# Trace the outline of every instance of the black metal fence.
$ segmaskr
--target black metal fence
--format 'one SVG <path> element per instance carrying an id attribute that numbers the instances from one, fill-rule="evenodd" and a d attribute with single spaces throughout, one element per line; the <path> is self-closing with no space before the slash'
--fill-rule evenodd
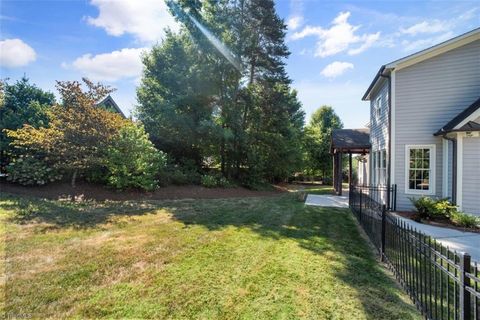
<path id="1" fill-rule="evenodd" d="M 386 186 L 353 186 L 357 191 L 361 191 L 365 202 L 367 207 L 373 207 L 377 206 L 380 211 L 382 205 L 386 205 L 387 210 L 396 211 L 396 203 L 397 187 L 395 184 L 390 187 Z"/>
<path id="2" fill-rule="evenodd" d="M 472 262 L 470 256 L 465 253 L 458 253 L 450 250 L 432 238 L 418 231 L 402 220 L 391 214 L 387 209 L 387 205 L 383 204 L 372 197 L 376 189 L 371 190 L 367 187 L 361 187 L 351 186 L 349 195 L 350 207 L 361 225 L 379 252 L 382 258 L 391 269 L 418 308 L 427 319 L 443 320 L 445 319 L 476 320 L 480 319 L 480 265 L 476 262 Z"/>

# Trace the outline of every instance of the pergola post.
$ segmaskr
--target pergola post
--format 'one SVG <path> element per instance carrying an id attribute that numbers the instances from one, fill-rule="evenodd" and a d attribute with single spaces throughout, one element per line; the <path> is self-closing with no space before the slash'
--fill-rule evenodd
<path id="1" fill-rule="evenodd" d="M 352 152 L 349 152 L 349 190 L 350 192 L 353 185 L 352 176 L 353 176 L 352 173 Z"/>
<path id="2" fill-rule="evenodd" d="M 336 172 L 337 164 L 337 154 L 335 151 L 332 158 L 333 166 L 333 187 L 336 194 L 338 192 L 337 187 L 337 179 L 338 181 L 337 174 L 337 170 Z"/>
<path id="3" fill-rule="evenodd" d="M 338 185 L 338 195 L 342 196 L 342 186 L 343 174 L 342 174 L 343 154 L 341 151 L 338 155 L 337 164 Z"/>

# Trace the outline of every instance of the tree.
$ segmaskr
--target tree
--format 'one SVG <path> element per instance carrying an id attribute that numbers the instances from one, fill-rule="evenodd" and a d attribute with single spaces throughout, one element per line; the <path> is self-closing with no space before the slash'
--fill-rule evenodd
<path id="1" fill-rule="evenodd" d="M 138 91 L 139 104 L 138 114 L 157 146 L 178 158 L 178 154 L 193 158 L 214 158 L 226 178 L 240 178 L 244 175 L 273 180 L 283 178 L 300 163 L 300 148 L 298 140 L 302 133 L 303 113 L 295 93 L 289 88 L 290 81 L 284 69 L 285 61 L 289 54 L 285 42 L 286 25 L 275 11 L 274 1 L 268 0 L 252 0 L 166 1 L 175 17 L 184 25 L 179 34 L 168 33 L 163 43 L 155 47 L 144 59 L 145 70 L 141 86 Z"/>
<path id="2" fill-rule="evenodd" d="M 0 81 L 0 163 L 2 167 L 8 163 L 10 158 L 9 154 L 13 151 L 10 146 L 11 139 L 8 138 L 4 130 L 15 130 L 25 125 L 29 125 L 35 128 L 48 125 L 48 119 L 47 112 L 50 107 L 54 105 L 55 101 L 54 95 L 50 92 L 46 92 L 39 88 L 34 84 L 30 83 L 28 78 L 24 77 L 12 84 L 5 81 Z"/>
<path id="3" fill-rule="evenodd" d="M 101 163 L 107 148 L 113 137 L 117 134 L 118 130 L 128 122 L 119 115 L 94 106 L 96 102 L 112 90 L 108 87 L 83 79 L 83 83 L 87 86 L 87 91 L 83 91 L 81 83 L 76 81 L 57 82 L 57 88 L 61 97 L 61 104 L 53 106 L 47 114 L 49 126 L 36 128 L 30 125 L 25 125 L 17 130 L 7 130 L 7 136 L 12 139 L 11 145 L 15 148 L 17 153 L 34 155 L 47 161 L 57 168 L 64 170 L 72 174 L 71 182 L 74 187 L 78 173 Z"/>
<path id="4" fill-rule="evenodd" d="M 304 143 L 308 158 L 309 168 L 315 171 L 319 171 L 324 179 L 327 178 L 331 178 L 332 172 L 332 165 L 330 151 L 331 135 L 333 130 L 343 128 L 343 124 L 339 117 L 331 106 L 324 105 L 314 112 L 308 125 L 305 129 L 305 138 Z"/>
<path id="5" fill-rule="evenodd" d="M 158 184 L 157 180 L 160 170 L 164 168 L 166 164 L 166 158 L 165 154 L 157 150 L 149 139 L 148 134 L 146 134 L 142 125 L 137 125 L 132 123 L 121 128 L 118 135 L 114 137 L 111 144 L 108 148 L 105 160 L 105 165 L 108 171 L 108 175 L 107 180 L 108 184 L 118 189 L 137 188 L 152 191 L 157 188 Z"/>

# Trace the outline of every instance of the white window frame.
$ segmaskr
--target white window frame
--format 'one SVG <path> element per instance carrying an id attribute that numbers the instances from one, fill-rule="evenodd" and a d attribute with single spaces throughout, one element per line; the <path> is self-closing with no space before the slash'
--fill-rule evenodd
<path id="1" fill-rule="evenodd" d="M 424 195 L 435 195 L 436 185 L 436 144 L 426 144 L 424 145 L 406 145 L 405 148 L 405 194 Z M 430 151 L 429 172 L 430 170 L 429 177 L 429 190 L 413 190 L 409 188 L 409 183 L 410 161 L 410 149 L 429 149 Z"/>
<path id="2" fill-rule="evenodd" d="M 382 98 L 381 94 L 380 96 L 377 97 L 374 102 L 374 106 L 373 110 L 374 114 L 374 118 L 377 120 L 379 120 L 381 116 Z"/>

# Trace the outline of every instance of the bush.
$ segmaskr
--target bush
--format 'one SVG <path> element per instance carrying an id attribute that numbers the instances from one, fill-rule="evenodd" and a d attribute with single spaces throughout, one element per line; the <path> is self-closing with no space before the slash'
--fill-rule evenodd
<path id="1" fill-rule="evenodd" d="M 456 211 L 452 213 L 450 218 L 453 223 L 459 226 L 469 228 L 475 228 L 480 227 L 480 218 L 475 216 Z"/>
<path id="2" fill-rule="evenodd" d="M 203 175 L 201 178 L 201 185 L 208 188 L 220 187 L 221 188 L 230 188 L 235 186 L 236 185 L 232 183 L 222 175 L 219 174 L 215 175 L 211 175 L 206 174 L 208 175 Z"/>
<path id="3" fill-rule="evenodd" d="M 56 170 L 48 166 L 46 162 L 29 155 L 21 155 L 13 160 L 6 168 L 8 181 L 15 182 L 24 185 L 41 185 L 61 179 L 62 175 Z"/>
<path id="4" fill-rule="evenodd" d="M 212 188 L 217 187 L 217 180 L 215 176 L 209 175 L 203 175 L 201 178 L 201 185 L 208 188 Z"/>
<path id="5" fill-rule="evenodd" d="M 446 198 L 439 199 L 435 199 L 428 197 L 423 196 L 417 199 L 411 197 L 410 200 L 412 202 L 416 209 L 420 219 L 433 218 L 449 218 L 457 209 L 457 207 L 449 202 Z"/>
<path id="6" fill-rule="evenodd" d="M 138 188 L 150 191 L 154 190 L 158 185 L 157 177 L 166 164 L 166 155 L 156 149 L 149 139 L 142 126 L 131 124 L 120 129 L 118 136 L 113 139 L 112 144 L 107 150 L 106 163 L 106 167 L 108 171 L 108 176 L 107 180 L 108 184 L 118 189 L 134 188 Z"/>
<path id="7" fill-rule="evenodd" d="M 435 200 L 429 197 L 421 197 L 417 199 L 415 198 L 409 198 L 412 203 L 416 209 L 419 216 L 419 218 L 424 219 L 431 217 L 433 211 L 435 211 L 434 206 L 435 208 Z"/>

